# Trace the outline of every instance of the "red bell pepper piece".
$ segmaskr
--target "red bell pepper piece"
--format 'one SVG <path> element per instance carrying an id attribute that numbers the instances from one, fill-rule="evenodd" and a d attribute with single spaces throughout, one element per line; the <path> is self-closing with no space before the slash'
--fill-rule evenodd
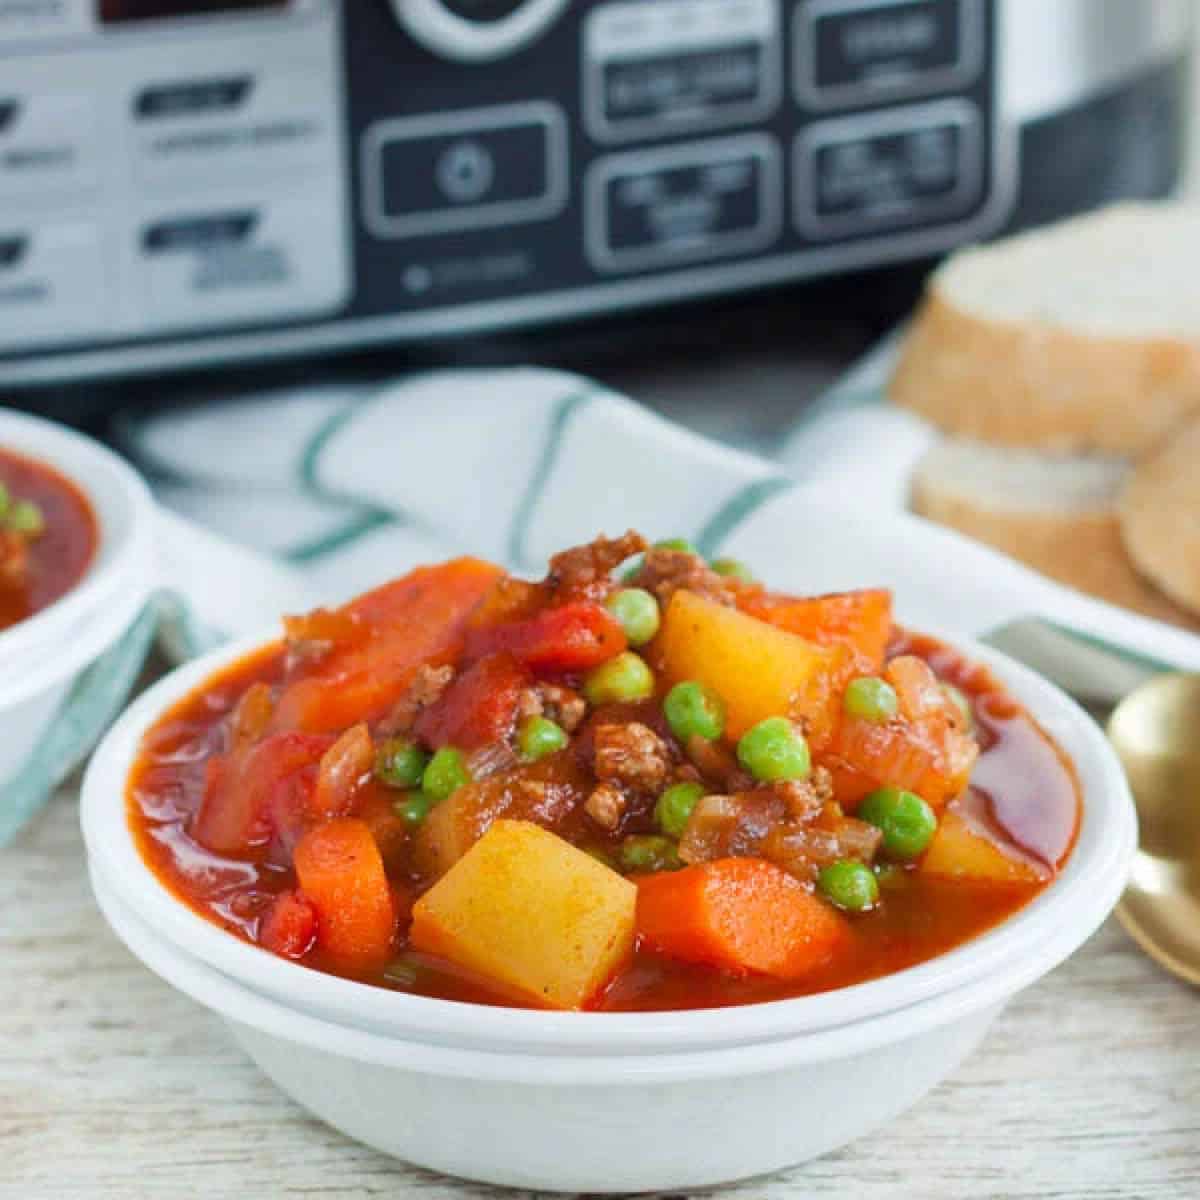
<path id="1" fill-rule="evenodd" d="M 261 920 L 258 935 L 259 945 L 283 957 L 298 961 L 313 947 L 317 933 L 317 912 L 311 901 L 301 892 L 289 889 L 276 896 Z"/>
<path id="2" fill-rule="evenodd" d="M 434 749 L 449 745 L 468 751 L 503 740 L 511 734 L 516 723 L 521 693 L 533 682 L 529 670 L 510 653 L 503 652 L 482 657 L 453 681 L 436 703 L 425 710 L 418 719 L 415 730 L 418 737 Z"/>
<path id="3" fill-rule="evenodd" d="M 626 648 L 627 643 L 623 628 L 606 609 L 592 602 L 577 602 L 546 609 L 529 619 L 473 630 L 467 640 L 467 654 L 473 658 L 505 650 L 533 671 L 564 672 L 588 670 L 614 657 Z"/>

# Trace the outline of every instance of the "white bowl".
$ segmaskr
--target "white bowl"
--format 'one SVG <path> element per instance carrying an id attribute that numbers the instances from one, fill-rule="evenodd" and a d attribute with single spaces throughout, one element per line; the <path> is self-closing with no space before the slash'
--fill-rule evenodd
<path id="1" fill-rule="evenodd" d="M 50 421 L 0 408 L 0 447 L 53 466 L 79 488 L 93 506 L 98 525 L 98 543 L 95 556 L 82 579 L 55 603 L 0 633 L 0 705 L 5 705 L 10 683 L 23 684 L 25 670 L 44 666 L 48 658 L 70 650 L 72 642 L 92 618 L 123 602 L 131 589 L 147 590 L 153 546 L 153 503 L 145 483 L 121 458 L 91 438 Z"/>
<path id="2" fill-rule="evenodd" d="M 94 508 L 99 528 L 96 557 L 77 586 L 46 609 L 0 633 L 0 805 L 0 846 L 4 845 L 44 799 L 46 793 L 86 755 L 127 694 L 148 644 L 150 618 L 140 621 L 153 585 L 154 505 L 142 480 L 113 453 L 82 435 L 36 418 L 0 409 L 0 446 L 53 465 L 82 489 Z"/>
<path id="3" fill-rule="evenodd" d="M 358 1141 L 415 1164 L 469 1179 L 524 1188 L 597 1193 L 697 1188 L 762 1174 L 806 1161 L 881 1127 L 918 1101 L 973 1050 L 1009 997 L 1069 953 L 1090 934 L 1119 896 L 1126 875 L 1120 866 L 1098 881 L 1091 905 L 1068 924 L 1047 928 L 1037 954 L 1021 957 L 971 983 L 905 1008 L 823 1032 L 718 1050 L 607 1056 L 508 1052 L 441 1046 L 373 1033 L 321 1020 L 262 996 L 181 950 L 151 930 L 123 900 L 100 862 L 92 862 L 95 894 L 113 930 L 143 962 L 173 986 L 223 1017 L 241 1046 L 279 1088 L 316 1116 Z"/>
<path id="4" fill-rule="evenodd" d="M 816 996 L 718 1010 L 659 1013 L 550 1013 L 454 1003 L 368 987 L 291 963 L 236 938 L 182 905 L 160 882 L 141 857 L 130 834 L 125 811 L 126 781 L 144 732 L 168 709 L 212 674 L 266 640 L 256 639 L 234 645 L 179 669 L 143 694 L 114 726 L 92 759 L 83 786 L 82 823 L 90 860 L 111 882 L 118 896 L 166 942 L 293 1012 L 425 1044 L 546 1054 L 632 1055 L 724 1047 L 797 1036 L 879 1017 L 983 979 L 1005 978 L 1032 965 L 1042 974 L 1080 944 L 1103 919 L 1119 893 L 1111 884 L 1127 875 L 1136 833 L 1134 810 L 1118 760 L 1097 726 L 1073 701 L 1047 681 L 994 650 L 946 635 L 969 658 L 987 663 L 1075 762 L 1083 791 L 1083 816 L 1078 842 L 1062 875 L 1030 904 L 996 928 L 931 961 L 884 978 Z"/>

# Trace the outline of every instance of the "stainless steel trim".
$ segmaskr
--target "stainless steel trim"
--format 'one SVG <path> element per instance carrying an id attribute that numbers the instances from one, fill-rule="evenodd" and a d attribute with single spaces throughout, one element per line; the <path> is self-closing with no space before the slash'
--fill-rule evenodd
<path id="1" fill-rule="evenodd" d="M 1002 105 L 1007 119 L 1023 123 L 1073 105 L 1189 50 L 1195 9 L 1193 0 L 1000 0 L 1003 20 L 1000 47 Z"/>

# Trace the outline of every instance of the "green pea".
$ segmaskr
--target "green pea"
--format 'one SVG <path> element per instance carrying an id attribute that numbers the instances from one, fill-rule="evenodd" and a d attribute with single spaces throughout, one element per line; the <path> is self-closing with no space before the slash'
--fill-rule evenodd
<path id="1" fill-rule="evenodd" d="M 433 797 L 426 793 L 418 791 L 394 802 L 393 810 L 404 823 L 412 827 L 419 826 L 424 820 L 435 803 Z"/>
<path id="2" fill-rule="evenodd" d="M 771 717 L 759 722 L 743 735 L 737 746 L 737 757 L 742 766 L 757 780 L 767 782 L 808 778 L 811 770 L 811 757 L 807 742 L 800 730 L 790 721 L 782 717 Z"/>
<path id="3" fill-rule="evenodd" d="M 720 576 L 735 578 L 744 582 L 750 583 L 755 581 L 755 577 L 748 566 L 739 560 L 728 557 L 715 558 L 711 563 L 711 569 Z"/>
<path id="4" fill-rule="evenodd" d="M 845 690 L 843 704 L 845 711 L 852 716 L 874 723 L 883 723 L 895 717 L 899 710 L 899 700 L 895 689 L 883 679 L 871 675 L 852 680 Z"/>
<path id="5" fill-rule="evenodd" d="M 661 794 L 655 806 L 654 813 L 655 821 L 665 834 L 676 839 L 681 837 L 697 803 L 704 794 L 704 788 L 697 782 L 680 782 L 669 787 Z"/>
<path id="6" fill-rule="evenodd" d="M 682 537 L 675 537 L 657 541 L 653 544 L 655 548 L 686 553 L 698 556 L 700 552 L 692 542 Z"/>
<path id="7" fill-rule="evenodd" d="M 655 681 L 652 671 L 642 658 L 629 651 L 625 651 L 590 671 L 584 679 L 583 691 L 586 699 L 594 706 L 615 702 L 632 701 L 648 698 L 653 694 Z"/>
<path id="8" fill-rule="evenodd" d="M 723 735 L 725 724 L 725 706 L 719 695 L 699 682 L 685 681 L 677 684 L 669 691 L 663 703 L 665 716 L 674 734 L 684 743 L 694 735 L 711 741 Z"/>
<path id="9" fill-rule="evenodd" d="M 45 521 L 41 509 L 31 501 L 23 500 L 12 504 L 8 510 L 5 519 L 7 526 L 12 530 L 23 535 L 32 536 L 40 535 L 44 531 Z"/>
<path id="10" fill-rule="evenodd" d="M 419 785 L 430 757 L 417 745 L 408 739 L 394 737 L 384 741 L 377 750 L 374 768 L 375 777 L 390 787 L 405 789 L 413 788 Z"/>
<path id="11" fill-rule="evenodd" d="M 422 789 L 436 802 L 446 799 L 458 789 L 470 782 L 470 776 L 465 766 L 461 752 L 451 747 L 443 747 L 434 754 L 425 769 L 422 779 Z"/>
<path id="12" fill-rule="evenodd" d="M 0 522 L 4 519 L 11 502 L 11 495 L 6 485 L 0 481 Z"/>
<path id="13" fill-rule="evenodd" d="M 856 816 L 878 828 L 883 832 L 882 848 L 889 856 L 901 860 L 915 859 L 927 849 L 937 829 L 937 817 L 928 803 L 914 793 L 891 787 L 885 787 L 869 794 L 863 801 Z"/>
<path id="14" fill-rule="evenodd" d="M 676 844 L 669 838 L 656 835 L 632 835 L 625 838 L 620 849 L 620 863 L 624 870 L 637 873 L 679 869 L 683 864 L 679 858 Z"/>
<path id="15" fill-rule="evenodd" d="M 658 603 L 652 594 L 640 588 L 627 588 L 615 592 L 608 597 L 605 606 L 621 625 L 630 645 L 640 646 L 648 642 L 657 634 L 660 624 L 660 615 Z"/>
<path id="16" fill-rule="evenodd" d="M 851 860 L 841 860 L 822 869 L 818 875 L 817 884 L 819 891 L 837 907 L 850 912 L 864 912 L 874 907 L 879 901 L 879 886 L 873 871 L 863 863 Z"/>
<path id="17" fill-rule="evenodd" d="M 544 716 L 532 716 L 523 721 L 518 729 L 517 738 L 518 751 L 521 757 L 528 761 L 535 761 L 563 749 L 568 743 L 568 736 L 561 726 Z"/>

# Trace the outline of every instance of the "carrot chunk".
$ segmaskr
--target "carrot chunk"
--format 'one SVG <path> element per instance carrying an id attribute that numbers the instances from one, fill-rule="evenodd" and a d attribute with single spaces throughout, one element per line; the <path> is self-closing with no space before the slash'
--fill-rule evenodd
<path id="1" fill-rule="evenodd" d="M 354 601 L 340 612 L 375 632 L 363 642 L 335 643 L 311 674 L 292 684 L 281 697 L 272 723 L 275 729 L 299 729 L 308 732 L 339 732 L 352 725 L 380 717 L 399 699 L 420 665 L 453 662 L 462 651 L 468 619 L 502 576 L 500 568 L 476 559 L 462 557 L 437 567 L 421 568 Z"/>
<path id="2" fill-rule="evenodd" d="M 293 864 L 301 888 L 315 909 L 318 917 L 316 945 L 347 970 L 366 970 L 385 962 L 391 951 L 396 923 L 395 905 L 381 855 L 368 825 L 358 818 L 341 818 L 309 830 L 296 845 Z"/>
<path id="3" fill-rule="evenodd" d="M 784 979 L 794 979 L 826 964 L 850 936 L 845 920 L 779 867 L 760 859 L 730 858 L 693 866 L 678 872 L 655 874 L 638 880 L 637 930 L 643 945 L 665 956 L 738 974 L 762 973 Z"/>
<path id="4" fill-rule="evenodd" d="M 885 653 L 892 631 L 892 593 L 885 589 L 865 589 L 808 598 L 801 598 L 769 593 L 746 593 L 738 597 L 738 605 L 744 611 L 780 628 L 820 645 L 846 645 L 854 651 L 857 667 L 860 674 L 878 674 L 883 666 Z"/>

